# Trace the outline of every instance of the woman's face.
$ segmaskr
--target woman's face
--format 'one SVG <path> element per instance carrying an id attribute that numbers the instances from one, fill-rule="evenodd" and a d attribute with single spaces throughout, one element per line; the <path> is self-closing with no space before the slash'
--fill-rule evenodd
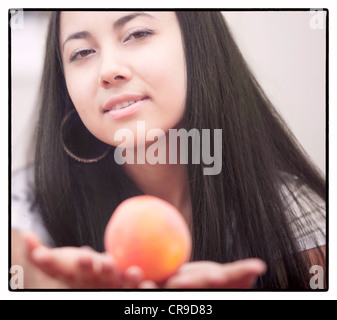
<path id="1" fill-rule="evenodd" d="M 136 139 L 137 133 L 137 121 L 145 121 L 146 131 L 155 128 L 161 129 L 166 133 L 171 128 L 177 127 L 181 121 L 185 110 L 186 78 L 184 53 L 181 33 L 176 14 L 172 12 L 69 12 L 61 13 L 60 24 L 60 45 L 67 87 L 71 98 L 81 119 L 90 132 L 99 139 L 106 143 L 116 146 L 122 142 L 114 139 L 115 132 L 120 129 L 127 128 L 131 130 Z M 119 111 L 113 110 L 124 106 L 128 102 L 137 102 Z"/>

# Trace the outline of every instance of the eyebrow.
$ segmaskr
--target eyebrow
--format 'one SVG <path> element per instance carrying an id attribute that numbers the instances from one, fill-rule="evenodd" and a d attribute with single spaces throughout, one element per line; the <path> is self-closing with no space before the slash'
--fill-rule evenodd
<path id="1" fill-rule="evenodd" d="M 137 12 L 130 14 L 126 16 L 122 17 L 116 21 L 114 22 L 113 27 L 114 30 L 120 29 L 122 27 L 127 23 L 132 20 L 139 16 L 142 16 L 150 18 L 154 18 L 153 16 L 144 12 Z"/>
<path id="2" fill-rule="evenodd" d="M 154 18 L 155 17 L 151 15 L 144 12 L 136 12 L 122 17 L 117 20 L 113 23 L 113 29 L 116 30 L 122 28 L 125 24 L 134 19 L 137 17 L 142 16 L 150 18 Z M 63 44 L 63 50 L 66 43 L 71 40 L 80 39 L 87 39 L 92 37 L 91 33 L 87 31 L 81 31 L 72 34 L 67 37 Z"/>

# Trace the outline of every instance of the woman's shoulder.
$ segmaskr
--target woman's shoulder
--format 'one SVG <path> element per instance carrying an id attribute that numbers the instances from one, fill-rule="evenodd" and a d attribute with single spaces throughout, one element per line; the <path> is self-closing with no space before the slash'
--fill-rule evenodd
<path id="1" fill-rule="evenodd" d="M 11 183 L 11 227 L 20 231 L 33 231 L 40 239 L 43 242 L 47 245 L 52 246 L 52 241 L 43 223 L 39 209 L 35 202 L 34 167 L 27 167 L 29 168 L 22 169 L 12 174 Z"/>
<path id="2" fill-rule="evenodd" d="M 27 191 L 30 191 L 31 195 L 35 191 L 31 188 L 34 188 L 34 168 L 35 167 L 32 166 L 25 168 L 12 173 L 11 185 L 12 189 L 12 196 L 14 195 L 17 197 L 23 197 L 28 196 Z"/>

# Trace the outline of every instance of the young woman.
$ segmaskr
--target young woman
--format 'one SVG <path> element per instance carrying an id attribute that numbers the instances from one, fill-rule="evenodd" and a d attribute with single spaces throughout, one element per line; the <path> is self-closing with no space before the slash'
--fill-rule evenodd
<path id="1" fill-rule="evenodd" d="M 33 235 L 13 231 L 13 263 L 26 266 L 25 287 L 71 288 L 244 288 L 301 290 L 310 288 L 311 266 L 318 265 L 325 269 L 325 180 L 306 157 L 252 75 L 232 38 L 221 13 L 212 11 L 144 12 L 67 12 L 52 12 L 47 39 L 46 54 L 42 84 L 41 112 L 38 124 L 34 187 L 35 203 L 32 216 L 42 242 Z M 117 270 L 112 259 L 104 253 L 103 238 L 105 228 L 111 214 L 122 200 L 140 194 L 149 194 L 162 198 L 178 208 L 190 226 L 193 242 L 192 260 L 164 283 L 158 284 L 143 279 L 142 271 L 135 266 L 123 274 Z M 153 142 L 142 139 L 153 129 L 159 129 L 165 134 L 157 140 L 161 144 L 169 130 L 182 128 L 188 130 L 222 129 L 221 152 L 221 173 L 214 175 L 204 175 L 205 164 L 135 163 L 117 164 L 114 154 L 121 141 L 115 134 L 127 128 L 136 139 L 128 147 L 136 153 L 141 147 L 148 150 Z M 114 112 L 126 102 L 135 103 L 137 111 L 129 112 Z M 143 137 L 137 129 L 138 120 L 147 124 Z M 23 213 L 15 210 L 13 220 L 18 221 Z M 187 155 L 192 159 L 191 147 Z"/>

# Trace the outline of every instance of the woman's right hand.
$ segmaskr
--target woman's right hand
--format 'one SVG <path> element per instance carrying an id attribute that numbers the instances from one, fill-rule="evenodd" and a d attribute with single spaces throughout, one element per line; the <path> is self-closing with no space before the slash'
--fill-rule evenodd
<path id="1" fill-rule="evenodd" d="M 122 274 L 117 268 L 112 257 L 105 253 L 100 253 L 95 251 L 89 247 L 82 247 L 78 248 L 74 247 L 50 248 L 46 247 L 37 239 L 35 235 L 31 233 L 24 234 L 29 260 L 38 268 L 43 271 L 46 275 L 64 283 L 69 289 L 119 289 L 136 288 L 140 286 L 143 279 L 143 273 L 139 267 L 131 267 Z"/>

